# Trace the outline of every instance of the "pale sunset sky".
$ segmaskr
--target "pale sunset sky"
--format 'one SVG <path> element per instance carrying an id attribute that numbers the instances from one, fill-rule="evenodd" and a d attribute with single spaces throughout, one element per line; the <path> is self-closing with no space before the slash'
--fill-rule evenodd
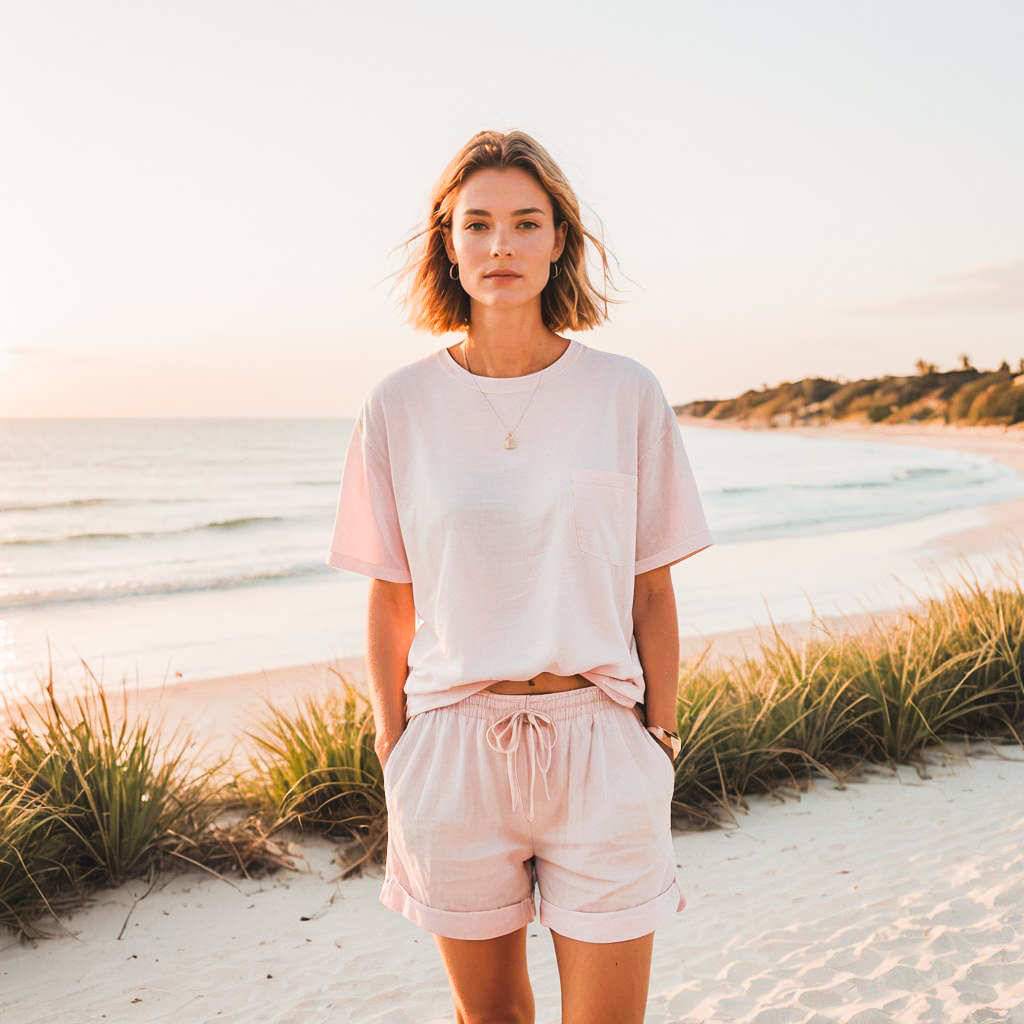
<path id="1" fill-rule="evenodd" d="M 11 1 L 0 8 L 0 417 L 351 416 L 382 374 L 459 339 L 411 331 L 389 276 L 401 266 L 404 238 L 423 222 L 430 187 L 456 149 L 479 129 L 525 130 L 547 147 L 578 192 L 588 227 L 605 238 L 623 305 L 611 307 L 611 322 L 575 337 L 593 347 L 630 354 L 656 371 L 671 402 L 720 397 L 785 380 L 912 373 L 919 357 L 952 369 L 964 352 L 981 369 L 1024 358 L 1024 141 L 1019 122 L 1024 83 L 1024 4 L 1007 0 L 791 0 L 548 4 L 281 2 Z"/>

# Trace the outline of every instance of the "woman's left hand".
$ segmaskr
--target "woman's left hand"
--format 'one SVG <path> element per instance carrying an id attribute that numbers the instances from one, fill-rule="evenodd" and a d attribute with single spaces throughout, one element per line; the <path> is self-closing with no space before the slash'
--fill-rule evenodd
<path id="1" fill-rule="evenodd" d="M 641 710 L 642 705 L 634 704 L 632 708 L 633 713 L 644 727 L 646 730 L 646 718 L 644 714 Z M 652 739 L 654 737 L 665 752 L 673 766 L 675 762 L 672 752 L 671 747 L 652 735 Z"/>

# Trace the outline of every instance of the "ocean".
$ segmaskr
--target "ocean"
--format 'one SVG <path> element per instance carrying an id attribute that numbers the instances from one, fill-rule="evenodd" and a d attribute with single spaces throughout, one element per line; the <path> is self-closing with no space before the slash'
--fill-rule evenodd
<path id="1" fill-rule="evenodd" d="M 73 691 L 88 669 L 106 684 L 156 685 L 362 654 L 367 579 L 324 565 L 352 419 L 50 420 L 0 419 L 0 694 L 36 694 L 52 663 L 55 687 Z M 809 616 L 784 569 L 768 571 L 772 558 L 728 559 L 729 553 L 812 551 L 821 594 L 864 599 L 866 583 L 900 561 L 865 564 L 863 558 L 840 558 L 845 538 L 885 538 L 906 557 L 927 539 L 981 522 L 981 506 L 1024 496 L 1024 477 L 986 457 L 917 446 L 748 431 L 681 427 L 716 545 L 674 567 L 683 631 L 702 633 Z M 837 555 L 831 565 L 820 565 L 822 549 Z M 730 572 L 711 574 L 716 559 Z"/>

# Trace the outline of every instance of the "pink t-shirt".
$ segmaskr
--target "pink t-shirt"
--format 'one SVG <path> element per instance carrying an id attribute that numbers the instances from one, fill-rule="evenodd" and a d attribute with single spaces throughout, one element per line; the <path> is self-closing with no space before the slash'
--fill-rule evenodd
<path id="1" fill-rule="evenodd" d="M 654 374 L 638 361 L 569 339 L 568 349 L 546 369 L 522 376 L 501 378 L 471 375 L 444 348 L 384 375 L 365 399 L 348 445 L 328 565 L 388 581 L 412 583 L 418 626 L 409 651 L 405 688 L 407 717 L 456 702 L 499 680 L 527 680 L 543 672 L 584 676 L 625 707 L 644 700 L 645 682 L 633 635 L 634 575 L 679 561 L 713 544 L 674 412 Z M 507 430 L 513 429 L 516 448 L 503 447 Z"/>

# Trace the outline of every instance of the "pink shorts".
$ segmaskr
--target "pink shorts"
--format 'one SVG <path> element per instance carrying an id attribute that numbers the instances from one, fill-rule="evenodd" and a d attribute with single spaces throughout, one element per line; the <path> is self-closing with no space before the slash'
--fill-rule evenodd
<path id="1" fill-rule="evenodd" d="M 519 696 L 481 691 L 452 705 L 424 712 L 411 718 L 385 762 L 384 778 L 389 830 L 385 877 L 379 901 L 424 929 L 445 937 L 487 939 L 513 931 L 535 919 L 534 884 L 540 886 L 540 923 L 565 936 L 592 942 L 622 941 L 648 934 L 686 905 L 676 879 L 670 816 L 675 774 L 670 758 L 633 712 L 593 685 L 561 692 Z"/>

